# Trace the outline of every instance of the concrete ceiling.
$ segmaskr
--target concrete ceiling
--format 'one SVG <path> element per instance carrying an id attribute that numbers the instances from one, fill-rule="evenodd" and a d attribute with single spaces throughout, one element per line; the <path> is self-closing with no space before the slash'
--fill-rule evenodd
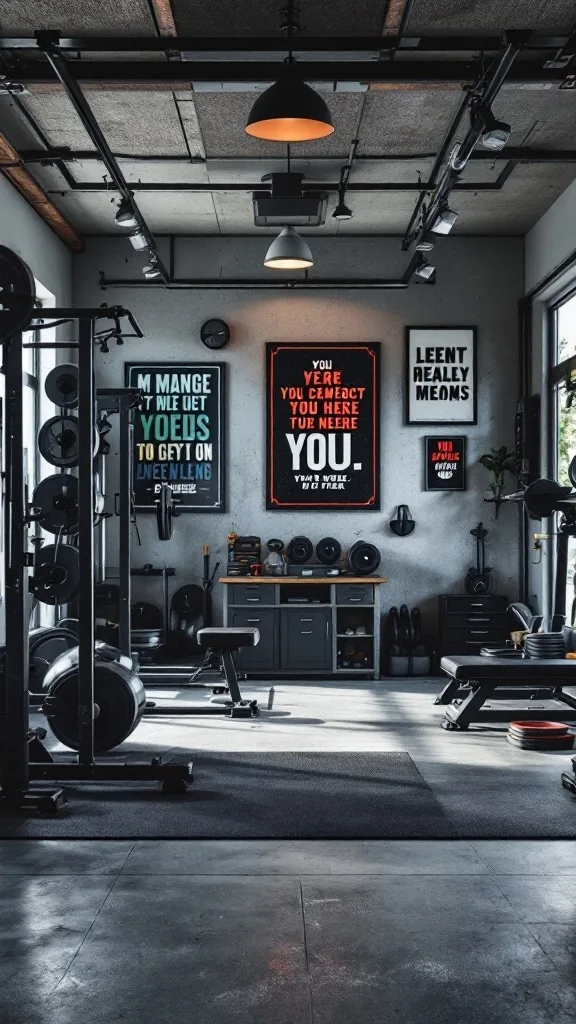
<path id="1" fill-rule="evenodd" d="M 230 91 L 197 83 L 190 87 L 162 88 L 85 87 L 88 101 L 128 180 L 133 183 L 237 183 L 259 181 L 264 174 L 285 167 L 285 148 L 248 137 L 243 130 L 255 93 L 254 87 L 238 85 Z M 359 85 L 342 93 L 337 86 L 321 85 L 337 130 L 327 140 L 292 146 L 292 167 L 316 182 L 337 180 L 354 136 L 360 139 L 351 182 L 406 183 L 427 179 L 449 123 L 463 96 L 459 88 L 394 88 L 367 90 Z M 576 176 L 576 163 L 522 164 L 518 164 L 500 190 L 454 191 L 450 205 L 460 213 L 455 231 L 470 234 L 524 234 Z M 575 0 L 434 0 L 415 0 L 406 30 L 408 34 L 495 33 L 518 27 L 549 33 L 569 32 L 576 17 Z M 0 0 L 0 27 L 4 35 L 30 34 L 34 29 L 59 28 L 63 35 L 156 35 L 153 0 L 118 0 L 112 5 L 95 0 Z M 232 190 L 212 192 L 139 191 L 135 194 L 152 230 L 158 233 L 231 235 L 269 232 L 254 227 L 250 193 Z M 34 88 L 19 98 L 0 96 L 0 129 L 18 150 L 67 147 L 74 152 L 93 152 L 92 143 L 64 92 L 57 85 Z M 575 149 L 576 91 L 504 85 L 494 105 L 495 114 L 512 124 L 511 146 L 552 150 Z M 83 158 L 67 165 L 76 182 L 102 184 L 103 192 L 73 190 L 56 166 L 29 165 L 29 169 L 79 232 L 108 235 L 116 206 L 103 163 Z M 277 34 L 281 1 L 234 0 L 172 0 L 173 17 L 179 34 L 257 36 Z M 324 234 L 404 234 L 418 195 L 418 191 L 350 192 L 347 200 L 354 212 L 354 220 L 339 224 L 330 216 L 337 197 L 331 195 L 326 225 L 312 231 Z M 314 35 L 379 35 L 385 23 L 388 0 L 300 0 L 301 32 Z M 467 183 L 495 182 L 505 163 L 473 161 L 462 178 Z"/>

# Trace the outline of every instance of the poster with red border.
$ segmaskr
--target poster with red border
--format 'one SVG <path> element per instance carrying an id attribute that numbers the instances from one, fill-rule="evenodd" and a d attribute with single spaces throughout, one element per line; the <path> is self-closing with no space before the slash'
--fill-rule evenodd
<path id="1" fill-rule="evenodd" d="M 267 444 L 266 507 L 271 510 L 376 511 L 380 510 L 380 345 L 376 343 L 269 343 L 266 347 Z"/>

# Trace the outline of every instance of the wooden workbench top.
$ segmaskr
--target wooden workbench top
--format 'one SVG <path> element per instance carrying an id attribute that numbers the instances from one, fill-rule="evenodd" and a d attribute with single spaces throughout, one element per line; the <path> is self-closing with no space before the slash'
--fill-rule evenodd
<path id="1" fill-rule="evenodd" d="M 377 576 L 365 576 L 357 577 L 340 575 L 342 576 L 311 577 L 265 576 L 254 577 L 246 576 L 220 577 L 219 582 L 223 584 L 251 583 L 256 584 L 323 584 L 327 583 L 344 584 L 364 584 L 368 583 L 379 584 L 388 583 L 387 579 Z"/>

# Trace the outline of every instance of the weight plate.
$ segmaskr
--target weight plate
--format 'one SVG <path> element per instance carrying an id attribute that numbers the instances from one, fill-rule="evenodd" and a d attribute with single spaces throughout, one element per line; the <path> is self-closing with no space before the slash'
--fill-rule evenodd
<path id="1" fill-rule="evenodd" d="M 357 575 L 369 575 L 375 573 L 380 564 L 380 553 L 377 547 L 367 542 L 361 541 L 357 541 L 350 549 L 348 553 L 348 561 L 351 571 Z"/>
<path id="2" fill-rule="evenodd" d="M 171 601 L 171 607 L 178 615 L 185 616 L 201 615 L 203 604 L 203 592 L 202 587 L 196 584 L 190 584 L 179 588 L 173 595 Z"/>
<path id="3" fill-rule="evenodd" d="M 78 465 L 78 421 L 75 416 L 62 414 L 63 415 L 51 417 L 43 424 L 38 433 L 38 447 L 43 458 L 53 466 L 62 467 L 73 467 Z"/>
<path id="4" fill-rule="evenodd" d="M 39 694 L 42 690 L 44 677 L 52 664 L 59 655 L 77 646 L 78 640 L 74 632 L 69 629 L 58 626 L 59 627 L 42 627 L 32 630 L 29 636 L 30 682 L 30 691 Z"/>
<path id="5" fill-rule="evenodd" d="M 305 536 L 300 535 L 293 538 L 289 543 L 287 549 L 288 560 L 294 564 L 304 564 L 311 558 L 314 549 L 311 540 Z"/>
<path id="6" fill-rule="evenodd" d="M 0 245 L 0 343 L 28 327 L 33 314 L 36 295 L 34 277 L 29 267 L 17 254 L 7 247 Z"/>
<path id="7" fill-rule="evenodd" d="M 73 364 L 61 364 L 54 367 L 46 377 L 45 390 L 48 399 L 56 405 L 62 408 L 75 408 L 78 403 L 78 367 Z"/>
<path id="8" fill-rule="evenodd" d="M 78 479 L 70 474 L 56 474 L 46 478 L 35 488 L 32 498 L 33 509 L 40 515 L 39 521 L 42 528 L 51 533 L 55 534 L 61 532 L 66 535 L 75 533 L 78 529 Z"/>
<path id="9" fill-rule="evenodd" d="M 79 554 L 77 548 L 64 543 L 49 545 L 40 548 L 35 555 L 33 574 L 30 581 L 30 591 L 43 603 L 51 605 L 68 603 L 78 594 L 79 574 Z"/>
<path id="10" fill-rule="evenodd" d="M 335 564 L 340 557 L 342 549 L 340 543 L 335 539 L 331 537 L 325 537 L 319 541 L 316 547 L 316 556 L 321 563 L 328 566 Z"/>
<path id="11" fill-rule="evenodd" d="M 131 607 L 131 623 L 133 630 L 156 630 L 162 626 L 162 615 L 160 610 L 156 605 L 146 602 L 135 602 Z"/>
<path id="12" fill-rule="evenodd" d="M 71 414 L 63 413 L 47 420 L 40 429 L 38 435 L 38 447 L 43 458 L 52 465 L 62 468 L 71 468 L 78 465 L 78 418 Z M 101 438 L 96 427 L 95 428 L 93 454 L 95 458 L 98 453 Z"/>

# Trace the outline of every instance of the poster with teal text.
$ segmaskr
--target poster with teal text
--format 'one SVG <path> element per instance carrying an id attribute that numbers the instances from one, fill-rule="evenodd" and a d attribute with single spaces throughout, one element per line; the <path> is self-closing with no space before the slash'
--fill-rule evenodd
<path id="1" fill-rule="evenodd" d="M 142 394 L 142 404 L 135 414 L 133 449 L 133 484 L 136 511 L 155 510 L 162 483 L 169 484 L 182 512 L 189 511 L 220 512 L 225 510 L 224 479 L 224 425 L 225 363 L 200 363 L 134 364 L 126 364 L 126 386 L 139 389 Z"/>

